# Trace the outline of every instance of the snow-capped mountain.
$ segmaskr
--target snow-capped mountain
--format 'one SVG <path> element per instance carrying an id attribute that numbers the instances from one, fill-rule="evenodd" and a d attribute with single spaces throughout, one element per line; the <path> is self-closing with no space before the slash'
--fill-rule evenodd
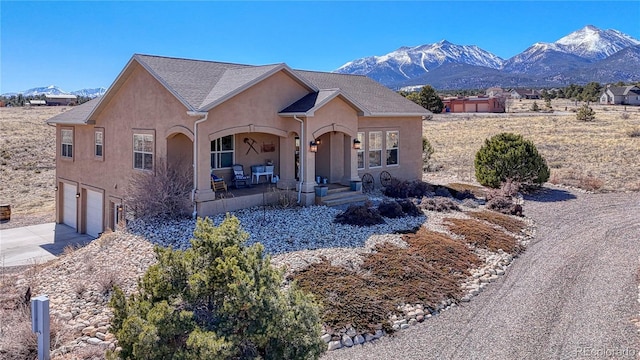
<path id="1" fill-rule="evenodd" d="M 427 80 L 435 87 L 444 89 L 467 84 L 483 84 L 500 85 L 508 79 L 509 85 L 502 86 L 559 86 L 582 82 L 585 73 L 613 75 L 612 69 L 597 70 L 601 62 L 625 49 L 638 46 L 640 41 L 617 30 L 601 30 L 591 24 L 552 43 L 537 42 L 523 52 L 505 60 L 476 46 L 463 46 L 450 43 L 446 41 L 413 47 L 402 47 L 395 51 L 385 55 L 368 57 L 351 61 L 339 68 L 334 72 L 366 75 L 394 89 L 404 86 L 415 85 Z M 629 55 L 630 65 L 625 66 L 624 77 L 621 81 L 640 80 L 640 67 L 633 56 Z M 597 77 L 586 81 L 601 81 Z M 601 79 L 611 79 L 610 75 Z"/>
<path id="2" fill-rule="evenodd" d="M 396 82 L 401 82 L 421 76 L 433 69 L 448 63 L 458 63 L 482 66 L 496 69 L 501 67 L 503 59 L 476 46 L 457 45 L 444 40 L 437 43 L 410 47 L 402 47 L 388 54 L 381 56 L 373 56 L 355 60 L 347 63 L 334 72 L 341 73 L 366 75 L 384 84 L 390 84 Z"/>
<path id="3" fill-rule="evenodd" d="M 54 85 L 48 85 L 50 86 L 32 88 L 27 90 L 21 91 L 17 93 L 11 93 L 1 94 L 4 96 L 14 96 L 20 94 L 24 96 L 34 96 L 43 94 L 46 95 L 56 95 L 69 94 L 67 92 Z"/>
<path id="4" fill-rule="evenodd" d="M 585 58 L 593 60 L 599 60 L 610 56 L 621 50 L 631 46 L 640 45 L 640 40 L 635 39 L 628 35 L 614 29 L 602 30 L 590 25 L 587 26 L 564 37 L 555 42 L 557 46 L 561 47 L 564 52 L 576 55 Z"/>
<path id="5" fill-rule="evenodd" d="M 93 98 L 104 95 L 107 89 L 103 87 L 88 89 L 82 89 L 75 91 L 69 92 L 65 91 L 58 87 L 54 85 L 49 85 L 51 86 L 33 88 L 15 93 L 6 93 L 1 95 L 6 97 L 15 96 L 21 94 L 26 97 L 30 96 L 45 95 L 65 95 L 70 94 L 79 96 L 83 96 Z"/>
<path id="6" fill-rule="evenodd" d="M 604 59 L 623 49 L 640 44 L 640 40 L 635 39 L 614 29 L 602 30 L 589 25 L 564 37 L 553 43 L 536 43 L 521 53 L 507 60 L 504 64 L 504 69 L 510 72 L 521 73 L 539 72 L 545 76 L 550 70 L 558 73 L 596 61 Z"/>
<path id="7" fill-rule="evenodd" d="M 104 95 L 105 94 L 107 89 L 103 87 L 98 87 L 100 88 L 93 88 L 83 89 L 71 92 L 71 94 L 79 96 L 90 97 L 88 98 L 93 98 Z"/>

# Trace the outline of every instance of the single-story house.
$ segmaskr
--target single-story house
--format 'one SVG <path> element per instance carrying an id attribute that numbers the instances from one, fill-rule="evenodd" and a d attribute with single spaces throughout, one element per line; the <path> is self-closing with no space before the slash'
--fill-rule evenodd
<path id="1" fill-rule="evenodd" d="M 48 106 L 62 106 L 75 105 L 77 102 L 77 96 L 69 94 L 59 94 L 57 95 L 45 95 L 45 101 Z"/>
<path id="2" fill-rule="evenodd" d="M 540 99 L 540 93 L 538 90 L 532 89 L 513 89 L 510 94 L 512 99 Z"/>
<path id="3" fill-rule="evenodd" d="M 444 107 L 443 112 L 466 113 L 501 113 L 505 112 L 505 99 L 501 97 L 473 96 L 471 97 L 452 97 L 444 98 L 443 101 Z"/>
<path id="4" fill-rule="evenodd" d="M 640 89 L 636 86 L 607 86 L 603 91 L 600 97 L 600 104 L 618 105 L 616 104 L 625 105 L 640 105 Z"/>
<path id="5" fill-rule="evenodd" d="M 316 176 L 327 178 L 329 185 L 349 187 L 367 172 L 377 179 L 383 171 L 401 179 L 422 179 L 422 119 L 431 113 L 366 76 L 295 70 L 284 64 L 257 66 L 135 54 L 129 61 L 104 95 L 51 118 L 47 123 L 56 125 L 56 221 L 95 236 L 107 228 L 114 229 L 126 211 L 125 188 L 136 173 L 155 173 L 160 163 L 193 171 L 192 196 L 193 216 L 206 216 L 260 204 L 264 199 L 238 196 L 221 199 L 211 185 L 211 174 L 224 179 L 230 186 L 233 178 L 232 165 L 242 164 L 246 174 L 251 175 L 250 166 L 269 163 L 278 179 L 277 187 L 295 188 L 298 201 L 305 206 L 315 203 Z"/>

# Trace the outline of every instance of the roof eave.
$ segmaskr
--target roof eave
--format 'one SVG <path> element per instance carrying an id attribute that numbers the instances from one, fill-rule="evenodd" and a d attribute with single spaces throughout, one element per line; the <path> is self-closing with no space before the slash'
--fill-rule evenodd
<path id="1" fill-rule="evenodd" d="M 369 117 L 408 117 L 427 116 L 432 114 L 432 112 L 427 111 L 423 113 L 379 113 L 381 112 L 373 113 L 369 113 L 368 115 L 364 115 L 364 116 Z"/>

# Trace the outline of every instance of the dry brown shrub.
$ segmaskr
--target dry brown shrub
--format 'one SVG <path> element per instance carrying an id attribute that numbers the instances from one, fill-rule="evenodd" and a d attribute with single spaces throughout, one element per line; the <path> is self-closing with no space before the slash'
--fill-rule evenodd
<path id="1" fill-rule="evenodd" d="M 149 217 L 176 218 L 187 215 L 191 204 L 190 197 L 193 181 L 193 169 L 189 166 L 175 166 L 168 164 L 164 158 L 157 158 L 155 165 L 155 172 L 136 172 L 129 183 L 125 197 L 125 202 L 128 212 L 132 213 L 134 217 L 139 218 Z"/>
<path id="2" fill-rule="evenodd" d="M 596 177 L 588 175 L 579 179 L 579 181 L 577 185 L 578 187 L 588 191 L 595 191 L 599 190 L 603 187 L 604 183 L 602 180 Z"/>
<path id="3" fill-rule="evenodd" d="M 443 212 L 460 211 L 460 209 L 456 202 L 446 197 L 437 196 L 433 198 L 423 197 L 419 205 L 423 209 L 429 211 Z"/>
<path id="4" fill-rule="evenodd" d="M 640 127 L 635 127 L 627 130 L 626 133 L 627 136 L 633 138 L 640 137 Z"/>
<path id="5" fill-rule="evenodd" d="M 361 269 L 357 272 L 340 267 L 332 266 L 328 261 L 313 265 L 292 275 L 302 289 L 314 293 L 324 306 L 323 322 L 334 329 L 350 325 L 360 332 L 371 332 L 377 324 L 381 324 L 390 332 L 388 316 L 397 311 L 396 306 L 402 303 L 422 303 L 426 308 L 436 309 L 443 299 L 458 299 L 463 295 L 459 284 L 470 275 L 469 269 L 479 264 L 480 260 L 467 246 L 442 234 L 422 229 L 415 234 L 405 235 L 404 240 L 410 245 L 406 248 L 400 248 L 387 244 L 377 246 L 374 252 L 365 257 Z"/>
<path id="6" fill-rule="evenodd" d="M 467 212 L 466 214 L 477 219 L 486 221 L 496 225 L 500 226 L 513 233 L 519 233 L 526 228 L 526 223 L 519 219 L 515 218 L 493 211 L 484 210 L 477 212 Z"/>
<path id="7" fill-rule="evenodd" d="M 483 222 L 472 219 L 465 219 L 447 218 L 445 220 L 449 229 L 455 234 L 464 236 L 466 243 L 495 252 L 501 249 L 506 252 L 512 254 L 517 254 L 522 250 L 520 245 L 518 244 L 517 239 Z"/>

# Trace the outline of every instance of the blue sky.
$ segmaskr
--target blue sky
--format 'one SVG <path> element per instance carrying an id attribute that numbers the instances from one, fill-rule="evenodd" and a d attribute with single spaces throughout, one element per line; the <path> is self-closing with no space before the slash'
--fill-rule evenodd
<path id="1" fill-rule="evenodd" d="M 199 1 L 195 2 L 141 1 L 134 2 L 94 1 L 38 2 L 1 0 L 0 5 L 0 93 L 20 91 L 39 86 L 56 85 L 67 91 L 110 85 L 133 54 L 138 53 L 250 64 L 286 63 L 293 68 L 326 71 L 331 71 L 351 60 L 367 56 L 385 54 L 403 46 L 413 46 L 445 40 L 462 45 L 476 45 L 505 59 L 515 55 L 536 42 L 552 42 L 589 24 L 604 29 L 614 28 L 640 40 L 640 1 L 475 1 L 343 2 L 333 1 L 311 2 L 292 1 L 282 2 L 227 2 Z"/>

